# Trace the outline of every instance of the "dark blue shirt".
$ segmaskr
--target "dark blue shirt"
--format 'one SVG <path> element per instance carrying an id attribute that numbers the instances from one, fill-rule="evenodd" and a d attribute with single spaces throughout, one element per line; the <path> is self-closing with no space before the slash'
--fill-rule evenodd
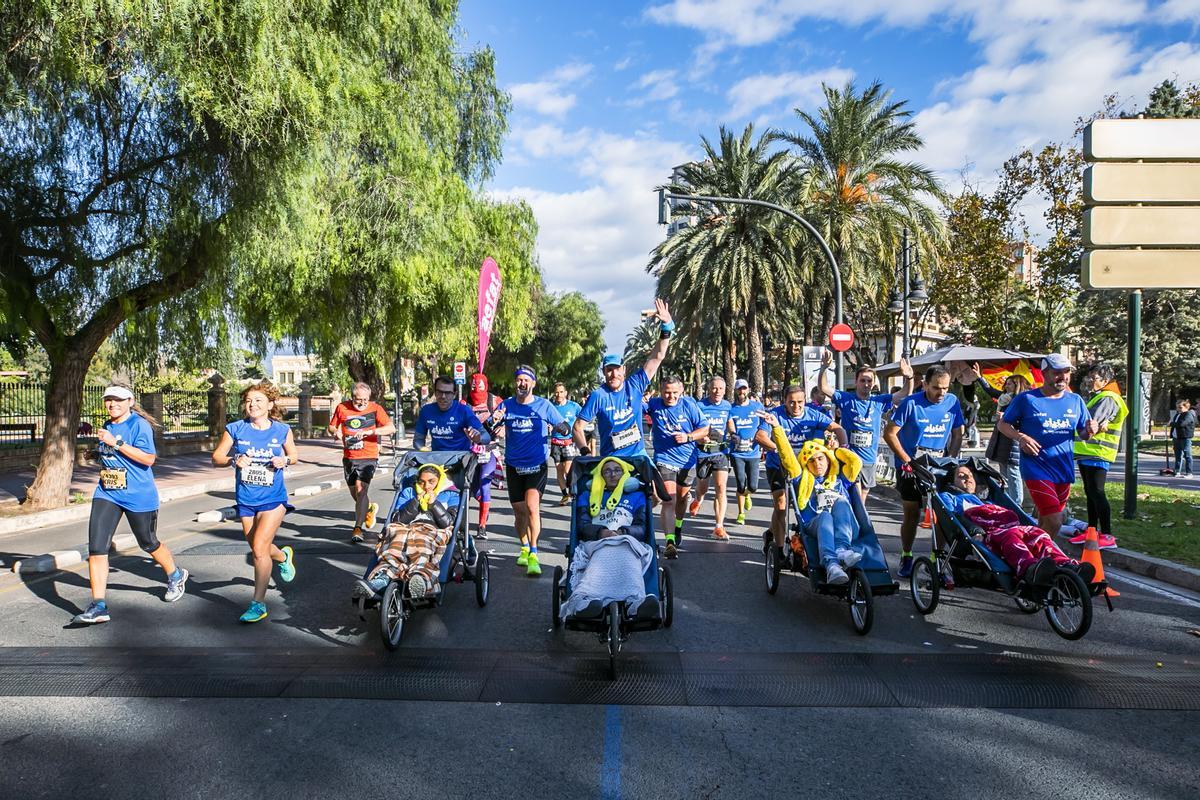
<path id="1" fill-rule="evenodd" d="M 505 399 L 501 405 L 504 411 L 504 422 L 506 437 L 505 459 L 508 465 L 520 469 L 534 468 L 545 463 L 549 455 L 549 431 L 564 422 L 564 418 L 550 402 L 544 398 L 535 396 L 529 403 L 523 404 L 515 398 Z"/>
<path id="2" fill-rule="evenodd" d="M 761 419 L 756 416 L 756 412 L 762 412 L 766 410 L 758 400 L 747 400 L 746 403 L 731 406 L 730 414 L 739 442 L 731 448 L 730 453 L 733 457 L 751 459 L 758 459 L 760 455 L 760 447 L 755 441 L 756 433 L 764 427 Z"/>
<path id="3" fill-rule="evenodd" d="M 666 406 L 661 397 L 654 397 L 649 400 L 648 408 L 652 421 L 652 436 L 655 463 L 677 469 L 684 469 L 696 465 L 698 450 L 696 443 L 690 440 L 680 443 L 676 442 L 674 437 L 676 433 L 689 433 L 703 427 L 707 423 L 695 400 L 687 396 L 683 396 L 672 406 Z"/>
<path id="4" fill-rule="evenodd" d="M 430 446 L 433 451 L 460 451 L 472 449 L 472 443 L 465 433 L 468 428 L 482 432 L 482 425 L 475 413 L 470 407 L 456 399 L 445 412 L 441 411 L 435 402 L 428 403 L 421 408 L 414 427 L 414 441 L 420 443 L 428 436 Z"/>
<path id="5" fill-rule="evenodd" d="M 854 391 L 836 391 L 833 396 L 833 401 L 840 411 L 840 423 L 846 432 L 849 449 L 861 458 L 865 465 L 873 464 L 877 457 L 884 411 L 893 404 L 893 395 L 889 393 L 872 394 L 865 400 L 860 399 Z"/>
<path id="6" fill-rule="evenodd" d="M 247 469 L 236 468 L 235 500 L 239 505 L 256 506 L 287 502 L 287 492 L 284 481 L 284 471 L 270 466 L 273 457 L 285 455 L 284 444 L 290 429 L 285 423 L 272 420 L 267 429 L 257 430 L 248 420 L 242 419 L 229 424 L 226 429 L 233 441 L 233 446 L 230 451 L 235 460 L 243 454 L 249 456 L 253 464 Z"/>
<path id="7" fill-rule="evenodd" d="M 649 375 L 642 369 L 625 379 L 621 388 L 613 392 L 603 384 L 590 394 L 578 416 L 586 422 L 596 419 L 601 456 L 614 456 L 621 457 L 645 455 L 645 448 L 642 435 L 643 394 L 649 384 Z"/>
<path id="8" fill-rule="evenodd" d="M 1034 439 L 1042 447 L 1037 455 L 1022 453 L 1020 462 L 1022 478 L 1026 480 L 1044 480 L 1060 484 L 1072 484 L 1075 478 L 1074 457 L 1074 442 L 1077 432 L 1082 433 L 1091 417 L 1084 401 L 1079 395 L 1068 392 L 1057 398 L 1046 397 L 1039 388 L 1018 394 L 1004 411 L 1003 420 Z"/>
<path id="9" fill-rule="evenodd" d="M 813 439 L 821 439 L 825 430 L 833 423 L 833 419 L 810 404 L 806 404 L 801 414 L 795 417 L 788 417 L 785 406 L 779 406 L 773 410 L 791 445 L 794 452 L 798 455 L 804 442 Z M 768 452 L 765 465 L 770 468 L 781 469 L 781 460 L 776 452 Z M 763 428 L 769 431 L 769 427 L 764 423 Z"/>
<path id="10" fill-rule="evenodd" d="M 920 451 L 930 451 L 939 456 L 944 455 L 954 429 L 965 425 L 959 399 L 949 392 L 939 403 L 931 403 L 925 393 L 921 391 L 902 400 L 893 413 L 892 422 L 899 427 L 898 439 L 910 458 L 916 458 Z M 897 454 L 894 461 L 898 467 L 903 464 Z"/>
<path id="11" fill-rule="evenodd" d="M 698 405 L 710 428 L 708 439 L 700 444 L 700 458 L 728 453 L 727 440 L 727 424 L 732 408 L 731 402 L 723 400 L 718 403 L 713 403 L 707 397 L 698 401 Z"/>

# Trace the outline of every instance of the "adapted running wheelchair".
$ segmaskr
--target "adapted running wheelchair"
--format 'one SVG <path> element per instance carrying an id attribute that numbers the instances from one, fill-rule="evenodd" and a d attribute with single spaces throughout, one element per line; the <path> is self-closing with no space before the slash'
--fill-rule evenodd
<path id="1" fill-rule="evenodd" d="M 1107 582 L 1099 581 L 1089 584 L 1072 569 L 1056 569 L 1048 585 L 1036 585 L 1017 578 L 1011 567 L 983 543 L 984 530 L 946 506 L 938 493 L 956 491 L 953 487 L 954 470 L 961 465 L 969 467 L 975 475 L 977 484 L 986 491 L 985 500 L 1015 512 L 1022 525 L 1036 526 L 1037 522 L 1004 492 L 1004 478 L 987 461 L 974 457 L 960 459 L 922 454 L 912 461 L 913 474 L 924 496 L 926 508 L 932 511 L 931 554 L 914 559 L 910 591 L 916 610 L 923 615 L 931 614 L 937 607 L 942 586 L 942 570 L 949 569 L 957 588 L 981 588 L 995 590 L 1012 597 L 1019 611 L 1029 615 L 1043 609 L 1052 629 L 1066 640 L 1081 639 L 1090 628 L 1093 613 L 1091 597 L 1103 595 L 1111 612 L 1112 606 L 1106 592 Z"/>
<path id="2" fill-rule="evenodd" d="M 763 533 L 765 583 L 768 594 L 774 595 L 779 588 L 781 572 L 785 569 L 808 578 L 811 590 L 817 594 L 832 596 L 847 602 L 852 626 L 859 635 L 866 635 L 871 630 L 874 620 L 874 597 L 892 595 L 899 591 L 899 583 L 893 579 L 875 531 L 856 486 L 848 493 L 857 527 L 850 546 L 863 555 L 858 563 L 847 569 L 849 583 L 834 586 L 826 581 L 825 569 L 821 564 L 817 540 L 804 529 L 795 492 L 796 480 L 788 480 L 785 492 L 788 524 L 785 534 L 783 561 L 779 561 L 770 528 Z"/>
<path id="3" fill-rule="evenodd" d="M 622 601 L 610 601 L 599 616 L 561 616 L 561 605 L 574 589 L 570 580 L 572 558 L 579 544 L 580 508 L 578 503 L 573 506 L 569 541 L 564 550 L 568 560 L 567 569 L 556 565 L 551 586 L 551 619 L 553 628 L 595 633 L 608 650 L 610 678 L 616 679 L 618 672 L 617 659 L 622 645 L 631 633 L 671 627 L 673 619 L 673 592 L 669 568 L 662 563 L 654 532 L 654 514 L 652 510 L 652 492 L 665 502 L 668 498 L 665 486 L 649 459 L 643 456 L 621 458 L 634 469 L 624 489 L 642 492 L 646 499 L 642 519 L 634 521 L 644 526 L 645 535 L 642 541 L 652 549 L 653 555 L 649 568 L 644 573 L 646 599 L 643 604 L 654 603 L 653 613 L 631 613 Z M 576 498 L 585 498 L 590 495 L 593 470 L 602 459 L 597 457 L 579 457 L 574 460 L 570 480 Z"/>
<path id="4" fill-rule="evenodd" d="M 434 607 L 442 605 L 447 583 L 474 582 L 477 605 L 484 607 L 488 603 L 490 569 L 487 554 L 478 551 L 469 528 L 469 512 L 470 488 L 478 466 L 476 455 L 469 451 L 410 451 L 401 456 L 393 474 L 394 497 L 383 525 L 392 523 L 400 510 L 399 500 L 401 491 L 414 485 L 420 467 L 429 464 L 441 466 L 458 494 L 459 504 L 454 511 L 453 532 L 441 555 L 437 585 L 422 598 L 413 598 L 409 593 L 406 580 L 391 580 L 383 591 L 373 597 L 356 596 L 353 600 L 364 620 L 368 609 L 378 607 L 380 636 L 388 650 L 396 650 L 401 642 L 406 622 L 417 609 Z"/>

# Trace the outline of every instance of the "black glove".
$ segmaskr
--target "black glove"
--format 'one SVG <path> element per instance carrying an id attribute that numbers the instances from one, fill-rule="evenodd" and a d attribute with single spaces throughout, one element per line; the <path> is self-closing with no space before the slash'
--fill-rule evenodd
<path id="1" fill-rule="evenodd" d="M 580 456 L 586 457 L 591 455 L 590 448 L 585 445 L 578 448 Z"/>
<path id="2" fill-rule="evenodd" d="M 429 513 L 432 518 L 434 523 L 437 528 L 447 528 L 452 526 L 454 522 L 454 514 L 444 505 L 440 502 L 434 500 L 429 509 Z"/>

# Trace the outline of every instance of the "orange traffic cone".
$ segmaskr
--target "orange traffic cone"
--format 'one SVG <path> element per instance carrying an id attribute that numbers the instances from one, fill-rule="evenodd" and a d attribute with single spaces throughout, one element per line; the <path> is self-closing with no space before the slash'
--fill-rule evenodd
<path id="1" fill-rule="evenodd" d="M 925 506 L 923 516 L 918 526 L 923 529 L 932 529 L 934 518 L 932 510 L 930 506 Z"/>
<path id="2" fill-rule="evenodd" d="M 1094 527 L 1089 526 L 1086 531 L 1086 536 L 1080 561 L 1091 564 L 1095 570 L 1094 582 L 1105 581 L 1105 578 L 1100 550 L 1098 546 L 1098 533 Z M 1107 597 L 1117 597 L 1121 594 L 1110 586 L 1104 590 Z"/>

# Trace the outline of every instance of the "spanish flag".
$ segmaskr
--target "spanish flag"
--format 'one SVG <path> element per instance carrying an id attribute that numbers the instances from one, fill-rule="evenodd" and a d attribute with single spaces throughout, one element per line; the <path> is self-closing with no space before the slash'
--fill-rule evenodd
<path id="1" fill-rule="evenodd" d="M 1022 358 L 999 364 L 981 367 L 981 376 L 995 389 L 1002 390 L 1005 380 L 1011 375 L 1017 375 L 1023 377 L 1028 383 L 1031 388 L 1041 387 L 1044 379 L 1040 368 L 1034 365 L 1029 359 Z"/>

